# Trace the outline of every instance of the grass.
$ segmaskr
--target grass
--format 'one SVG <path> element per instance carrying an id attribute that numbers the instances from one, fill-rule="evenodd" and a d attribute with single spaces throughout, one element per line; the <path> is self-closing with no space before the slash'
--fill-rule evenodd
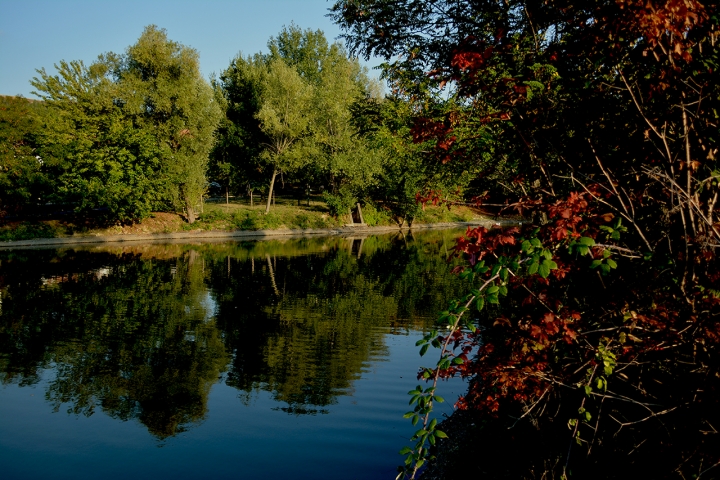
<path id="1" fill-rule="evenodd" d="M 297 204 L 297 200 L 278 198 L 266 216 L 264 204 L 256 204 L 251 207 L 246 199 L 233 199 L 228 203 L 210 201 L 204 204 L 198 219 L 195 223 L 189 224 L 179 215 L 174 213 L 158 212 L 138 223 L 131 225 L 117 225 L 106 227 L 94 225 L 86 219 L 39 220 L 9 223 L 0 227 L 0 241 L 22 240 L 59 237 L 161 233 L 206 230 L 225 231 L 246 230 L 309 229 L 335 228 L 347 224 L 348 218 L 336 218 L 330 215 L 327 205 L 319 197 L 308 202 L 303 201 L 301 206 Z M 467 221 L 479 218 L 478 214 L 468 207 L 456 207 L 451 210 L 443 207 L 428 207 L 413 220 L 415 224 Z M 365 221 L 370 226 L 398 226 L 388 212 L 368 204 L 363 210 Z"/>

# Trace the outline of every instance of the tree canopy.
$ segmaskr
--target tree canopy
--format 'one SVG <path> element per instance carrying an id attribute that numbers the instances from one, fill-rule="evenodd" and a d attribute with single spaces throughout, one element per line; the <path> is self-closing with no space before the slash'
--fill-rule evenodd
<path id="1" fill-rule="evenodd" d="M 337 194 L 341 187 L 351 188 L 350 196 L 354 199 L 368 191 L 380 175 L 385 158 L 382 151 L 369 143 L 359 132 L 353 120 L 352 107 L 370 96 L 378 100 L 380 87 L 371 80 L 356 59 L 349 57 L 345 49 L 338 43 L 329 44 L 322 31 L 304 30 L 292 24 L 268 41 L 269 53 L 245 57 L 238 55 L 216 83 L 216 90 L 225 103 L 227 120 L 218 134 L 218 146 L 215 151 L 215 165 L 229 164 L 244 183 L 257 185 L 258 172 L 262 172 L 269 184 L 269 200 L 277 175 L 282 174 L 293 181 L 325 185 L 331 194 Z"/>

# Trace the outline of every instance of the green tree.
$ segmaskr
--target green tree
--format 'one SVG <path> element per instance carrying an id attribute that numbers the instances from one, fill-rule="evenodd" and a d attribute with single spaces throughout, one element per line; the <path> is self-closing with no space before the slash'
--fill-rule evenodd
<path id="1" fill-rule="evenodd" d="M 214 132 L 220 119 L 221 112 L 211 87 L 201 76 L 197 51 L 168 39 L 165 30 L 152 25 L 146 28 L 136 44 L 128 48 L 126 54 L 120 58 L 113 73 L 128 96 L 122 99 L 125 110 L 132 116 L 138 127 L 153 133 L 161 153 L 161 167 L 165 197 L 177 208 L 184 209 L 189 223 L 193 223 L 197 214 L 196 209 L 206 188 L 206 173 L 208 165 L 208 157 L 214 142 Z"/>
<path id="2" fill-rule="evenodd" d="M 312 159 L 308 174 L 317 180 L 328 184 L 332 193 L 337 193 L 340 188 L 345 187 L 342 196 L 355 197 L 362 194 L 375 180 L 380 171 L 381 159 L 378 151 L 368 145 L 365 138 L 359 135 L 352 121 L 351 107 L 367 97 L 379 98 L 380 87 L 367 76 L 367 70 L 361 66 L 356 58 L 351 58 L 339 42 L 329 44 L 322 30 L 302 30 L 294 24 L 269 41 L 270 59 L 281 59 L 287 64 L 295 68 L 303 79 L 307 80 L 314 90 L 310 131 L 304 142 L 307 153 Z"/>
<path id="3" fill-rule="evenodd" d="M 45 196 L 50 181 L 46 174 L 45 161 L 39 154 L 36 137 L 42 123 L 42 117 L 47 111 L 42 103 L 19 97 L 0 96 L 0 193 L 0 217 L 8 211 L 21 209 Z"/>
<path id="4" fill-rule="evenodd" d="M 261 102 L 256 118 L 260 121 L 262 131 L 267 137 L 266 149 L 261 156 L 269 164 L 272 171 L 267 198 L 266 213 L 269 213 L 276 176 L 282 172 L 292 172 L 307 162 L 298 141 L 307 135 L 311 119 L 312 87 L 293 69 L 280 60 L 272 60 L 269 65 L 267 76 L 263 79 Z"/>
<path id="5" fill-rule="evenodd" d="M 259 157 L 267 140 L 256 118 L 261 103 L 262 80 L 268 74 L 264 57 L 259 55 L 244 57 L 240 53 L 213 83 L 217 98 L 225 113 L 220 122 L 216 134 L 216 143 L 211 156 L 210 174 L 216 179 L 224 182 L 227 188 L 245 186 L 252 197 L 253 190 L 265 185 L 264 164 Z"/>
<path id="6" fill-rule="evenodd" d="M 327 180 L 333 193 L 344 185 L 351 188 L 356 195 L 366 191 L 376 180 L 381 171 L 383 152 L 370 146 L 366 137 L 359 135 L 353 120 L 352 107 L 370 94 L 370 84 L 356 59 L 348 59 L 346 52 L 334 43 L 333 47 L 324 60 L 315 97 L 315 115 L 313 125 L 313 140 L 317 145 L 319 157 L 317 161 L 317 168 Z"/>
<path id="7" fill-rule="evenodd" d="M 156 185 L 154 178 L 160 167 L 157 158 L 159 151 L 152 135 L 145 129 L 137 128 L 131 117 L 127 115 L 120 99 L 124 97 L 123 86 L 112 80 L 109 63 L 105 58 L 87 67 L 80 61 L 67 62 L 63 61 L 56 65 L 57 75 L 48 75 L 44 69 L 38 70 L 39 76 L 30 81 L 50 111 L 38 136 L 43 162 L 54 162 L 58 178 L 54 193 L 57 200 L 74 204 L 78 212 L 87 212 L 93 209 L 105 209 L 105 219 L 113 221 L 133 221 L 148 216 L 157 198 L 154 193 Z"/>

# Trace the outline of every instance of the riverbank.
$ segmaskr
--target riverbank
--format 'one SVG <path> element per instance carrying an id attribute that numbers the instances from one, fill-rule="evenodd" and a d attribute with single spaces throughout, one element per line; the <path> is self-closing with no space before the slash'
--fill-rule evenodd
<path id="1" fill-rule="evenodd" d="M 224 231 L 206 230 L 201 229 L 189 231 L 142 234 L 99 235 L 83 235 L 49 238 L 39 238 L 0 242 L 0 249 L 32 248 L 105 243 L 138 243 L 212 241 L 243 239 L 260 240 L 274 238 L 293 238 L 313 236 L 344 236 L 351 237 L 394 232 L 428 229 L 440 229 L 461 228 L 471 226 L 484 225 L 489 227 L 498 222 L 492 220 L 480 219 L 475 221 L 461 222 L 443 222 L 428 224 L 415 224 L 410 227 L 406 225 L 402 227 L 394 226 L 350 226 L 334 228 L 299 229 L 276 229 Z M 502 223 L 507 224 L 507 220 Z"/>
<path id="2" fill-rule="evenodd" d="M 98 225 L 85 218 L 24 219 L 7 222 L 0 229 L 0 248 L 13 248 L 123 242 L 172 242 L 201 240 L 205 241 L 231 239 L 255 239 L 325 235 L 353 236 L 412 229 L 441 228 L 453 228 L 484 224 L 490 225 L 495 222 L 475 209 L 467 207 L 457 207 L 450 210 L 443 207 L 428 207 L 417 216 L 410 226 L 407 221 L 400 224 L 385 213 L 368 207 L 364 212 L 364 224 L 347 225 L 344 219 L 335 218 L 330 215 L 324 202 L 316 201 L 297 206 L 294 202 L 281 201 L 265 216 L 263 206 L 244 204 L 238 201 L 225 204 L 212 203 L 204 205 L 204 211 L 196 222 L 188 224 L 182 216 L 174 213 L 158 212 L 140 222 L 129 225 Z"/>

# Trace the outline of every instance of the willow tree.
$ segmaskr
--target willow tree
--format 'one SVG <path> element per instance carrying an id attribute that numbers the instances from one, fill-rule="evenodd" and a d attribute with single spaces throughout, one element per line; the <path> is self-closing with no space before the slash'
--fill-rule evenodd
<path id="1" fill-rule="evenodd" d="M 166 30 L 151 26 L 146 27 L 136 44 L 128 48 L 126 54 L 119 59 L 115 71 L 118 82 L 124 86 L 127 97 L 122 100 L 127 111 L 134 116 L 137 126 L 153 132 L 160 150 L 162 183 L 165 198 L 175 207 L 184 209 L 189 223 L 193 223 L 196 217 L 196 208 L 205 189 L 209 154 L 214 142 L 214 131 L 220 119 L 221 111 L 215 100 L 212 88 L 201 76 L 197 51 L 167 38 Z"/>
<path id="2" fill-rule="evenodd" d="M 380 87 L 368 78 L 367 69 L 361 67 L 357 59 L 350 57 L 344 47 L 338 42 L 330 44 L 321 30 L 302 29 L 292 23 L 268 42 L 269 58 L 280 59 L 297 71 L 299 75 L 311 85 L 314 91 L 311 112 L 310 135 L 304 139 L 304 149 L 311 160 L 313 173 L 323 178 L 333 192 L 351 183 L 354 193 L 365 189 L 380 171 L 380 160 L 377 154 L 358 133 L 353 123 L 352 106 L 366 98 L 379 96 Z"/>
<path id="3" fill-rule="evenodd" d="M 280 60 L 271 60 L 268 71 L 262 82 L 261 106 L 255 117 L 260 121 L 261 129 L 267 138 L 266 148 L 260 156 L 271 166 L 272 171 L 267 200 L 266 213 L 269 213 L 275 180 L 280 173 L 297 169 L 307 160 L 301 149 L 297 148 L 299 141 L 307 134 L 310 123 L 310 107 L 313 96 L 313 88 L 301 78 L 297 71 Z"/>

